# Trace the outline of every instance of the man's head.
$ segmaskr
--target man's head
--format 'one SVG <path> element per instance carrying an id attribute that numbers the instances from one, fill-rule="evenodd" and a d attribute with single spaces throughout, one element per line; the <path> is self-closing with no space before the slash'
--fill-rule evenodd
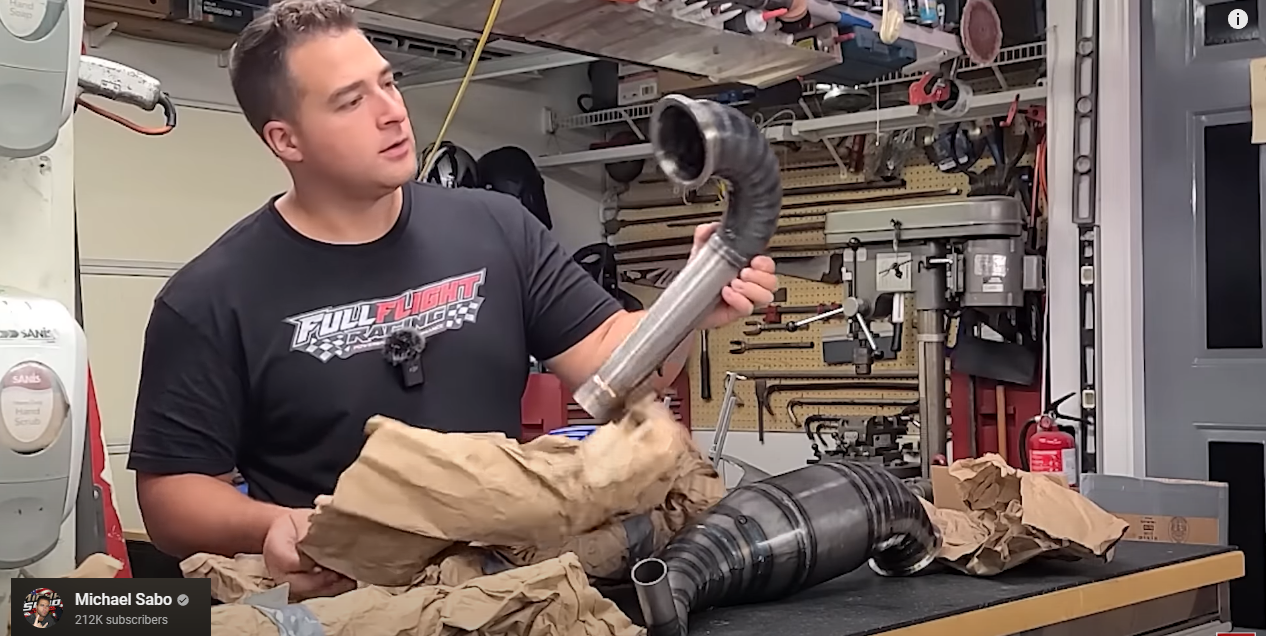
<path id="1" fill-rule="evenodd" d="M 248 121 L 269 147 L 294 173 L 366 193 L 390 191 L 409 180 L 416 173 L 414 141 L 403 99 L 396 87 L 391 67 L 359 30 L 350 7 L 337 0 L 279 0 L 243 30 L 233 48 L 229 68 L 234 93 Z"/>
<path id="2" fill-rule="evenodd" d="M 49 612 L 51 601 L 47 596 L 39 596 L 36 601 L 36 610 L 39 615 L 46 616 Z"/>

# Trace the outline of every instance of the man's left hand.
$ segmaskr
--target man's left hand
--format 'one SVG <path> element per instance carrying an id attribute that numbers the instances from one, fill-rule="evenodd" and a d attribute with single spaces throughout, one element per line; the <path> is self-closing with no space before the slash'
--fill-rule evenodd
<path id="1" fill-rule="evenodd" d="M 701 328 L 710 329 L 724 326 L 751 315 L 756 309 L 761 309 L 773 302 L 774 292 L 778 286 L 774 262 L 770 257 L 761 255 L 755 257 L 721 293 L 721 300 L 711 314 L 705 320 Z M 695 231 L 691 253 L 692 258 L 709 239 L 718 227 L 720 223 L 711 223 L 698 226 Z"/>

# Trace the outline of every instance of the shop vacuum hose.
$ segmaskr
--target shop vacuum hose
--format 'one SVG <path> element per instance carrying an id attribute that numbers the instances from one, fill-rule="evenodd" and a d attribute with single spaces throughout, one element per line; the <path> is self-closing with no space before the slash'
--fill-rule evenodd
<path id="1" fill-rule="evenodd" d="M 912 575 L 932 563 L 941 547 L 942 537 L 916 496 L 898 479 L 878 466 L 854 462 L 825 462 L 735 488 L 705 515 L 678 533 L 657 557 L 636 563 L 631 573 L 649 636 L 686 636 L 689 613 L 708 608 L 776 600 L 851 572 L 869 560 L 872 570 L 884 576 Z"/>
<path id="2" fill-rule="evenodd" d="M 614 351 L 610 359 L 574 394 L 578 404 L 599 421 L 615 420 L 632 397 L 717 304 L 720 293 L 754 257 L 765 251 L 777 228 L 782 198 L 779 163 L 768 142 L 754 122 L 737 110 L 714 102 L 670 95 L 657 102 L 651 115 L 650 136 L 657 162 L 668 178 L 684 189 L 698 189 L 713 176 L 727 181 L 727 207 L 718 230 L 658 298 L 630 336 Z"/>

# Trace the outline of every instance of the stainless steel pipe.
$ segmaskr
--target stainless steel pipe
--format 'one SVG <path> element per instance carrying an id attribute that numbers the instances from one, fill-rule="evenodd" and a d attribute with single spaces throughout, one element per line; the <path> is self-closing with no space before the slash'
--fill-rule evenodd
<path id="1" fill-rule="evenodd" d="M 656 159 L 666 176 L 684 189 L 700 188 L 713 176 L 726 180 L 728 205 L 718 230 L 689 262 L 648 311 L 634 332 L 616 349 L 605 365 L 574 393 L 577 403 L 594 417 L 605 422 L 615 419 L 650 377 L 716 306 L 721 291 L 753 258 L 765 251 L 777 228 L 782 196 L 779 164 L 766 138 L 750 119 L 732 107 L 670 94 L 658 101 L 651 115 L 650 136 Z"/>

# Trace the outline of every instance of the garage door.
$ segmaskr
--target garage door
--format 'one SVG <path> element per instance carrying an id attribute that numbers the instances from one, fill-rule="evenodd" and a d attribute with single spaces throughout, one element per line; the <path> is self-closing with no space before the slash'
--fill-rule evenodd
<path id="1" fill-rule="evenodd" d="M 239 113 L 178 106 L 178 127 L 164 137 L 143 136 L 83 110 L 75 118 L 75 177 L 83 271 L 83 303 L 91 363 L 124 529 L 143 529 L 136 506 L 133 476 L 125 470 L 144 330 L 153 298 L 171 273 L 217 238 L 223 231 L 287 185 L 285 172 L 253 133 Z M 139 123 L 158 124 L 147 118 Z"/>

